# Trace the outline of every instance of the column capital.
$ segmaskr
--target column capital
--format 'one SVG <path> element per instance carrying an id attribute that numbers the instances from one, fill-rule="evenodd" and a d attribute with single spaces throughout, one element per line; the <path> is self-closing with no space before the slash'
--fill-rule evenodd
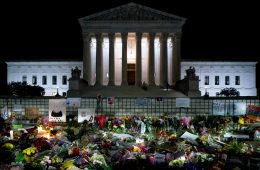
<path id="1" fill-rule="evenodd" d="M 136 32 L 136 37 L 137 39 L 141 39 L 143 34 L 143 32 Z"/>
<path id="2" fill-rule="evenodd" d="M 156 35 L 157 34 L 153 32 L 149 32 L 149 37 L 148 35 L 149 40 L 151 39 L 155 40 L 154 39 Z"/>
<path id="3" fill-rule="evenodd" d="M 168 38 L 169 34 L 170 33 L 167 33 L 163 32 L 165 33 L 161 33 L 161 38 L 166 39 Z"/>
<path id="4" fill-rule="evenodd" d="M 83 38 L 91 36 L 90 35 L 90 33 L 83 33 Z"/>
<path id="5" fill-rule="evenodd" d="M 182 33 L 178 32 L 180 33 L 174 33 L 174 38 L 177 39 L 181 39 Z"/>
<path id="6" fill-rule="evenodd" d="M 121 35 L 122 39 L 127 39 L 128 33 L 129 32 L 121 32 Z"/>
<path id="7" fill-rule="evenodd" d="M 89 33 L 84 33 L 83 36 L 83 41 L 88 42 L 91 40 L 91 34 Z"/>
<path id="8" fill-rule="evenodd" d="M 103 34 L 102 33 L 96 33 L 95 36 L 96 37 L 96 42 L 98 46 L 99 43 L 101 44 L 101 46 L 103 45 L 103 40 L 105 40 L 103 39 Z M 98 47 L 97 48 L 98 48 Z M 102 47 L 101 47 L 102 48 Z"/>
<path id="9" fill-rule="evenodd" d="M 95 33 L 95 35 L 96 39 L 100 39 L 102 37 L 102 33 Z"/>
<path id="10" fill-rule="evenodd" d="M 108 33 L 109 40 L 110 39 L 115 39 L 115 33 L 113 32 L 112 32 Z"/>

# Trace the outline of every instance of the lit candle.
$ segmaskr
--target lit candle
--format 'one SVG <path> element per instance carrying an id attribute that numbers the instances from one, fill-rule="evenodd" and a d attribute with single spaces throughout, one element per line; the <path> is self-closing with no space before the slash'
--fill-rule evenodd
<path id="1" fill-rule="evenodd" d="M 42 127 L 40 127 L 42 126 L 38 127 L 38 133 L 42 132 Z"/>
<path id="2" fill-rule="evenodd" d="M 47 133 L 46 138 L 49 139 L 50 139 L 50 135 L 51 134 Z"/>
<path id="3" fill-rule="evenodd" d="M 10 130 L 10 138 L 12 141 L 14 137 L 13 134 L 13 130 Z"/>

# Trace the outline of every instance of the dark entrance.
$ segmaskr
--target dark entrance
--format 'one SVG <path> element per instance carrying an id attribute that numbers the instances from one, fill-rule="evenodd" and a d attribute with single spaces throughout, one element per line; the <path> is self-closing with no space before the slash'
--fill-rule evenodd
<path id="1" fill-rule="evenodd" d="M 135 64 L 128 64 L 127 67 L 127 77 L 128 85 L 135 85 Z"/>

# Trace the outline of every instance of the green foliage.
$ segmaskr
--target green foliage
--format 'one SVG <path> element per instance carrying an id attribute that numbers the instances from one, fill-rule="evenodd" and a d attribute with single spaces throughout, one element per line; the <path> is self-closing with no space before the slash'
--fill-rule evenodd
<path id="1" fill-rule="evenodd" d="M 235 97 L 239 96 L 239 90 L 238 92 L 235 88 L 231 87 L 229 88 L 225 88 L 221 90 L 220 95 L 224 95 L 224 96 L 228 97 L 237 96 Z"/>
<path id="2" fill-rule="evenodd" d="M 26 163 L 24 166 L 25 169 L 28 170 L 44 170 L 45 169 L 44 165 L 41 164 L 36 162 L 31 162 L 33 163 Z"/>
<path id="3" fill-rule="evenodd" d="M 236 154 L 243 153 L 245 152 L 245 150 L 243 146 L 244 146 L 243 142 L 240 142 L 235 139 L 234 139 L 224 146 L 224 149 L 228 151 L 229 152 Z"/>
<path id="4" fill-rule="evenodd" d="M 6 95 L 15 96 L 23 97 L 26 96 L 42 96 L 45 92 L 44 88 L 40 86 L 35 86 L 29 85 L 25 82 L 11 82 L 11 83 L 7 85 L 6 91 Z"/>

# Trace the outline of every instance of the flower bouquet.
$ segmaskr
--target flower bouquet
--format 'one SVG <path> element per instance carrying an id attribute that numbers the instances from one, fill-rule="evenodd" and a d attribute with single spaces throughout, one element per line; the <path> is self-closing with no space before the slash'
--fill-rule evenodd
<path id="1" fill-rule="evenodd" d="M 100 167 L 104 169 L 110 169 L 106 162 L 106 161 L 103 155 L 95 153 L 90 157 L 90 160 L 94 166 Z"/>
<path id="2" fill-rule="evenodd" d="M 243 142 L 238 141 L 235 139 L 229 142 L 229 143 L 224 146 L 224 150 L 225 150 L 231 154 L 235 154 L 234 155 L 238 154 L 242 154 L 246 152 L 246 148 Z"/>
<path id="3" fill-rule="evenodd" d="M 125 130 L 125 125 L 123 120 L 116 118 L 117 119 L 113 119 L 111 123 L 112 123 L 112 131 L 119 133 L 123 133 Z"/>
<path id="4" fill-rule="evenodd" d="M 106 124 L 106 116 L 104 115 L 98 115 L 96 118 L 98 124 L 100 129 L 104 129 Z"/>
<path id="5" fill-rule="evenodd" d="M 36 147 L 33 146 L 25 149 L 24 149 L 22 153 L 23 153 L 24 158 L 27 163 L 30 163 L 34 161 L 35 157 L 34 158 L 35 155 L 38 151 Z"/>

